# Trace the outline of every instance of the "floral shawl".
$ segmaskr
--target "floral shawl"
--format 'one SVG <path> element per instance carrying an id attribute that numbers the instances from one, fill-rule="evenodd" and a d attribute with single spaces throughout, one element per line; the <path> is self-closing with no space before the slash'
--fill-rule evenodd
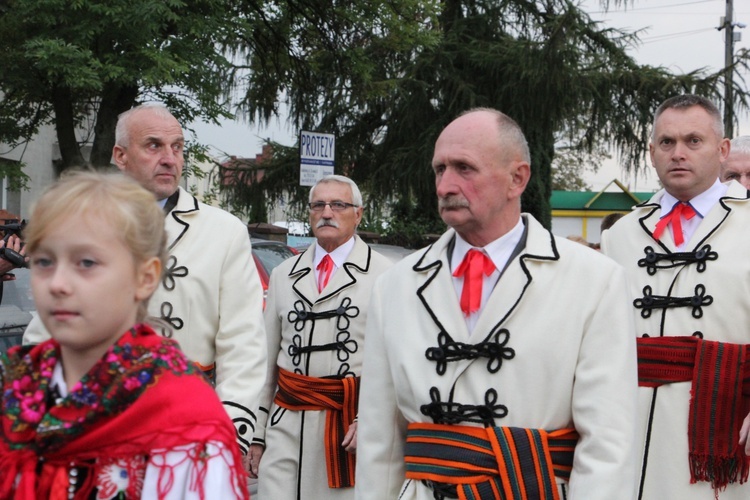
<path id="1" fill-rule="evenodd" d="M 88 498 L 94 489 L 94 478 L 114 463 L 140 463 L 160 464 L 157 497 L 164 498 L 172 487 L 170 466 L 161 458 L 171 451 L 189 446 L 195 452 L 187 453 L 194 466 L 196 481 L 190 486 L 204 495 L 205 460 L 212 459 L 205 452 L 208 443 L 220 443 L 232 454 L 232 488 L 238 498 L 247 498 L 246 475 L 243 471 L 233 425 L 212 388 L 196 366 L 187 360 L 174 341 L 160 337 L 147 325 L 137 325 L 121 337 L 71 390 L 67 397 L 55 399 L 50 393 L 50 380 L 60 355 L 59 344 L 53 339 L 33 347 L 13 347 L 2 359 L 0 370 L 0 498 L 38 499 L 56 497 L 55 491 L 76 491 L 75 498 Z M 69 473 L 73 468 L 86 471 L 82 484 L 77 484 Z M 133 481 L 126 497 L 137 498 L 138 481 Z"/>

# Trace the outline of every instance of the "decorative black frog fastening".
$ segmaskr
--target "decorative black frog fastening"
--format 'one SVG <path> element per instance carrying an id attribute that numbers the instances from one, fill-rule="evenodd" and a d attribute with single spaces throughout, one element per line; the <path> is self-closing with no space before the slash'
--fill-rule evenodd
<path id="1" fill-rule="evenodd" d="M 171 330 L 167 328 L 161 328 L 161 333 L 163 337 L 172 338 L 172 330 L 181 330 L 184 326 L 184 322 L 181 318 L 172 316 L 173 312 L 173 306 L 170 302 L 166 301 L 160 305 L 160 313 L 161 319 L 168 323 L 171 327 Z"/>
<path id="2" fill-rule="evenodd" d="M 487 368 L 490 373 L 495 373 L 500 370 L 504 359 L 509 360 L 515 356 L 514 348 L 506 347 L 511 335 L 507 329 L 501 328 L 494 332 L 483 342 L 476 344 L 468 344 L 454 341 L 444 330 L 438 336 L 438 347 L 431 347 L 427 349 L 425 354 L 427 359 L 436 362 L 436 370 L 439 375 L 444 375 L 448 363 L 464 359 L 476 359 L 480 357 L 488 358 Z"/>
<path id="3" fill-rule="evenodd" d="M 702 248 L 694 252 L 656 253 L 651 245 L 644 248 L 645 257 L 638 261 L 638 267 L 645 267 L 649 275 L 653 275 L 660 269 L 666 269 L 697 263 L 696 270 L 701 273 L 705 271 L 707 262 L 717 260 L 719 254 L 711 249 L 711 245 L 704 245 Z M 670 261 L 667 263 L 660 263 L 664 261 Z"/>
<path id="4" fill-rule="evenodd" d="M 507 406 L 497 403 L 498 396 L 496 390 L 491 388 L 485 392 L 485 405 L 470 405 L 447 401 L 441 401 L 440 393 L 437 387 L 431 387 L 430 393 L 431 402 L 420 407 L 421 414 L 432 418 L 433 422 L 439 424 L 459 424 L 465 422 L 480 423 L 487 427 L 495 427 L 495 420 L 507 417 L 508 411 Z"/>
<path id="5" fill-rule="evenodd" d="M 183 278 L 188 276 L 189 272 L 188 268 L 184 266 L 177 266 L 177 259 L 174 255 L 170 255 L 166 263 L 163 281 L 163 285 L 166 291 L 173 291 L 176 286 L 176 278 Z"/>
<path id="6" fill-rule="evenodd" d="M 653 295 L 651 286 L 646 285 L 643 289 L 644 296 L 633 301 L 634 306 L 641 310 L 641 315 L 644 319 L 650 317 L 653 309 L 664 309 L 678 307 L 693 307 L 692 316 L 697 319 L 703 316 L 703 307 L 712 304 L 714 298 L 710 295 L 706 295 L 706 289 L 704 285 L 698 284 L 695 288 L 695 292 L 693 296 L 681 297 L 676 297 Z"/>

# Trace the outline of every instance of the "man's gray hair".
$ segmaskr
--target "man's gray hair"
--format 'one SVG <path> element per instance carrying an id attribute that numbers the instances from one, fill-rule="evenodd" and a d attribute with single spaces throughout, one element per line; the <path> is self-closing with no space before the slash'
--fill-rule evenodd
<path id="1" fill-rule="evenodd" d="M 497 122 L 500 134 L 500 144 L 503 145 L 509 144 L 517 148 L 522 160 L 530 164 L 531 162 L 529 147 L 523 131 L 516 121 L 507 115 L 495 109 L 486 107 L 476 107 L 462 112 L 459 117 L 475 112 L 487 112 L 492 114 L 497 118 Z"/>
<path id="2" fill-rule="evenodd" d="M 741 154 L 750 155 L 750 136 L 746 135 L 736 137 L 730 141 L 731 143 L 730 154 L 737 153 Z"/>
<path id="3" fill-rule="evenodd" d="M 174 117 L 167 107 L 161 103 L 152 102 L 145 103 L 124 112 L 119 115 L 115 130 L 115 144 L 125 148 L 129 145 L 129 123 L 132 117 L 139 112 L 148 110 L 163 118 Z"/>
<path id="4" fill-rule="evenodd" d="M 713 120 L 713 128 L 715 132 L 720 139 L 724 139 L 724 127 L 722 115 L 714 103 L 705 97 L 691 94 L 685 94 L 670 98 L 663 102 L 655 112 L 652 129 L 651 139 L 654 140 L 655 123 L 662 113 L 668 109 L 673 109 L 684 110 L 696 106 L 703 108 Z"/>
<path id="5" fill-rule="evenodd" d="M 352 203 L 358 207 L 363 206 L 363 199 L 360 190 L 354 181 L 347 177 L 339 175 L 327 175 L 320 179 L 311 189 L 309 193 L 309 202 L 313 202 L 313 194 L 315 189 L 319 184 L 336 182 L 346 184 L 350 186 L 352 197 Z"/>

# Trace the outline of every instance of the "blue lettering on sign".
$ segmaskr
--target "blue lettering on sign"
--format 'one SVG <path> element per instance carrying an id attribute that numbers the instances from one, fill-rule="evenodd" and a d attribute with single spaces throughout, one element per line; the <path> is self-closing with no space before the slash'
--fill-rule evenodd
<path id="1" fill-rule="evenodd" d="M 303 134 L 301 138 L 301 156 L 306 157 L 331 158 L 334 152 L 334 137 L 316 136 Z"/>

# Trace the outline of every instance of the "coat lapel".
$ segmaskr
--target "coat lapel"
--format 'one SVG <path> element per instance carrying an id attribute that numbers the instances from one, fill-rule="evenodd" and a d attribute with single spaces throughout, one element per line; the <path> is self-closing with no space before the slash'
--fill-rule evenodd
<path id="1" fill-rule="evenodd" d="M 317 288 L 313 266 L 313 259 L 315 247 L 314 242 L 306 251 L 299 255 L 289 274 L 289 277 L 296 278 L 292 284 L 292 287 L 296 295 L 306 303 L 308 307 L 312 307 L 319 294 Z"/>
<path id="2" fill-rule="evenodd" d="M 345 263 L 336 272 L 322 293 L 318 293 L 314 269 L 314 260 L 315 242 L 300 256 L 290 272 L 289 276 L 298 278 L 293 283 L 294 292 L 311 307 L 316 303 L 321 303 L 334 299 L 343 291 L 354 285 L 357 281 L 357 274 L 369 272 L 370 262 L 370 248 L 362 239 L 355 235 L 355 244 Z"/>
<path id="3" fill-rule="evenodd" d="M 369 272 L 370 256 L 371 249 L 359 236 L 355 235 L 355 244 L 353 248 L 342 267 L 338 269 L 327 286 L 322 292 L 317 302 L 325 302 L 336 298 L 340 293 L 354 285 L 357 281 L 357 275 Z"/>
<path id="4" fill-rule="evenodd" d="M 446 332 L 454 341 L 469 342 L 469 333 L 454 289 L 448 258 L 448 248 L 455 236 L 455 232 L 450 228 L 440 239 L 427 249 L 412 269 L 415 273 L 417 295 L 438 328 L 437 332 Z"/>
<path id="5" fill-rule="evenodd" d="M 691 241 L 696 241 L 695 248 L 696 250 L 705 244 L 707 239 L 718 229 L 730 215 L 733 203 L 747 203 L 747 191 L 740 183 L 732 182 L 728 187 L 727 192 L 709 212 L 705 217 L 698 227 Z"/>
<path id="6" fill-rule="evenodd" d="M 167 246 L 170 251 L 182 240 L 190 225 L 189 223 L 191 216 L 197 213 L 199 209 L 198 201 L 189 193 L 180 187 L 178 192 L 180 192 L 177 204 L 172 211 L 165 216 L 165 228 L 167 235 Z"/>

